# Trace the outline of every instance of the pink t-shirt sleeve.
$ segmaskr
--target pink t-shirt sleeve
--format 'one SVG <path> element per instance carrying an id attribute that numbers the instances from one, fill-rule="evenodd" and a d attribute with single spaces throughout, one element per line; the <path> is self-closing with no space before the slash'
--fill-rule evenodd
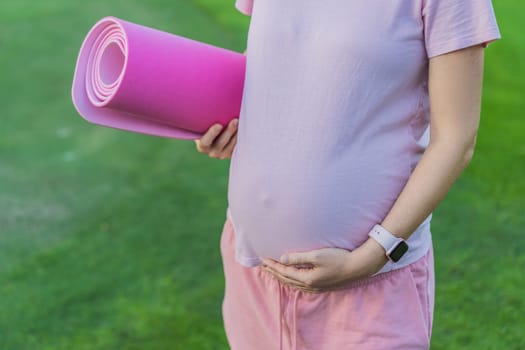
<path id="1" fill-rule="evenodd" d="M 481 44 L 485 47 L 490 43 L 501 38 L 491 0 L 423 0 L 422 19 L 423 18 L 425 42 L 428 58 L 443 54 L 468 47 Z"/>
<path id="2" fill-rule="evenodd" d="M 251 15 L 252 11 L 253 3 L 254 0 L 236 0 L 235 5 L 236 8 L 242 13 L 246 15 Z"/>

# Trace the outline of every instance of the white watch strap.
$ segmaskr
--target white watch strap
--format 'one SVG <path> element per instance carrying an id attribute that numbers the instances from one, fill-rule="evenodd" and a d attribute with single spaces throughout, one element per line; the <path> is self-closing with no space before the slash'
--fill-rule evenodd
<path id="1" fill-rule="evenodd" d="M 377 223 L 370 231 L 368 235 L 378 242 L 385 250 L 386 253 L 389 254 L 399 241 L 403 241 L 403 239 L 394 235 Z"/>

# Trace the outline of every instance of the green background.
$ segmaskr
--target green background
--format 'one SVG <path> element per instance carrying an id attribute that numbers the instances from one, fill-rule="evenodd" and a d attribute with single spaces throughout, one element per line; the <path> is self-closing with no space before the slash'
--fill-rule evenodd
<path id="1" fill-rule="evenodd" d="M 219 245 L 220 235 L 225 218 L 229 160 L 220 161 L 198 153 L 193 142 L 157 138 L 98 127 L 84 122 L 71 105 L 70 91 L 73 71 L 80 44 L 89 28 L 101 17 L 109 15 L 239 51 L 244 51 L 249 18 L 233 8 L 234 0 L 108 1 L 1 1 L 0 7 L 0 349 L 228 349 L 220 313 L 224 284 Z M 525 172 L 524 75 L 525 48 L 522 1 L 493 1 L 503 39 L 486 49 L 486 69 L 481 122 L 474 158 L 435 212 L 432 224 L 436 263 L 436 304 L 432 349 L 525 349 L 524 277 L 525 267 L 525 182 L 522 177 Z"/>

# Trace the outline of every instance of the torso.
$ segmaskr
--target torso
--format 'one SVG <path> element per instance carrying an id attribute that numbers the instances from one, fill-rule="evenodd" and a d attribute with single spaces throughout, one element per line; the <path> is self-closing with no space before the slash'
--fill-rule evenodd
<path id="1" fill-rule="evenodd" d="M 249 29 L 245 88 L 238 128 L 237 144 L 232 155 L 228 191 L 229 213 L 237 234 L 237 259 L 245 266 L 260 264 L 260 256 L 277 258 L 286 251 L 301 251 L 327 247 L 340 247 L 352 250 L 364 242 L 373 225 L 382 221 L 401 192 L 427 143 L 424 133 L 428 125 L 428 97 L 426 86 L 428 61 L 425 54 L 419 1 L 399 0 L 381 0 L 359 1 L 336 0 L 324 1 L 304 0 L 298 8 L 296 1 L 276 0 L 256 1 Z M 427 226 L 418 236 L 430 234 Z"/>

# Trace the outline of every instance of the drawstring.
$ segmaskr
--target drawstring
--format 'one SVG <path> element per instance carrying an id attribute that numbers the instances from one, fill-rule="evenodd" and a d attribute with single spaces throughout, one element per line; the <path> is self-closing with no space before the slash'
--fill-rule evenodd
<path id="1" fill-rule="evenodd" d="M 282 331 L 283 333 L 282 327 L 283 319 L 282 304 L 282 300 L 281 283 L 278 282 L 279 294 L 279 313 L 280 317 L 279 326 L 279 350 L 281 350 L 283 349 L 282 342 Z"/>
<path id="2" fill-rule="evenodd" d="M 297 303 L 298 295 L 299 291 L 293 291 L 291 292 L 293 299 L 292 322 L 292 326 L 290 332 L 290 338 L 292 341 L 292 345 L 291 350 L 297 350 L 297 324 L 296 320 L 297 316 Z M 279 349 L 283 350 L 283 322 L 286 322 L 286 318 L 283 316 L 287 309 L 283 305 L 283 293 L 284 285 L 278 280 L 279 294 L 279 312 L 280 316 L 279 329 Z"/>
<path id="3" fill-rule="evenodd" d="M 296 319 L 297 299 L 298 291 L 294 291 L 293 295 L 294 295 L 293 317 L 293 341 L 292 348 L 293 350 L 297 350 L 297 338 Z"/>

